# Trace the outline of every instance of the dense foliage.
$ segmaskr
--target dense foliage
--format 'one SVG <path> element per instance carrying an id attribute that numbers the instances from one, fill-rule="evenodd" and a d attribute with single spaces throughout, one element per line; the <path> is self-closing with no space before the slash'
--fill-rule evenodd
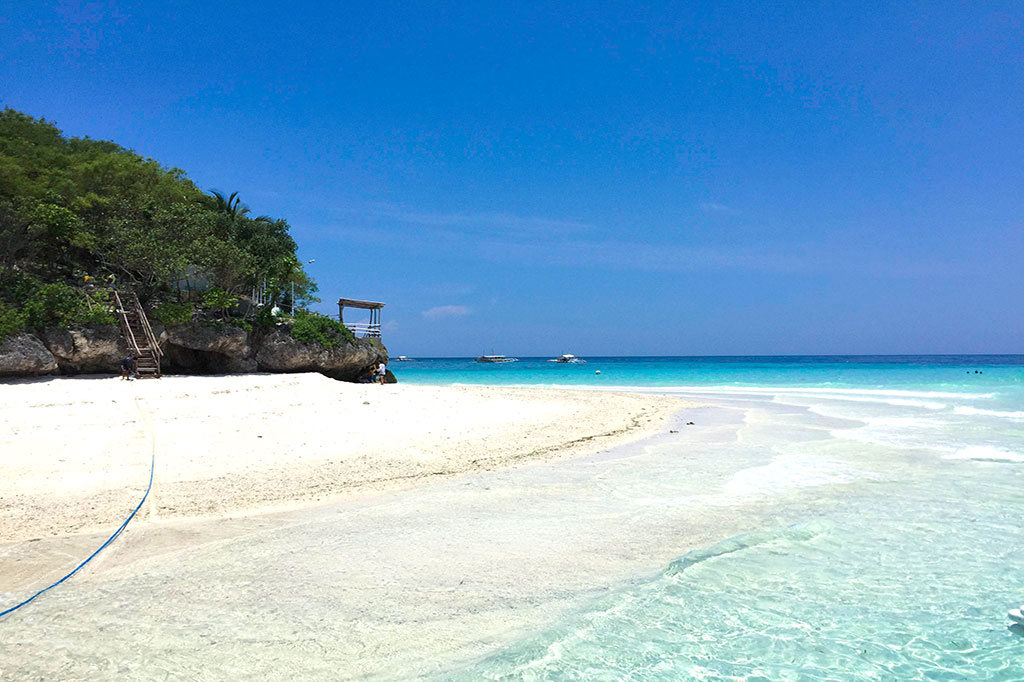
<path id="1" fill-rule="evenodd" d="M 300 311 L 294 318 L 291 330 L 292 336 L 303 343 L 316 343 L 326 348 L 333 348 L 344 342 L 353 343 L 355 339 L 351 331 L 338 321 L 322 315 L 304 312 Z"/>
<path id="2" fill-rule="evenodd" d="M 294 289 L 297 300 L 308 300 L 316 289 L 295 255 L 296 246 L 286 221 L 263 216 L 252 218 L 236 195 L 204 194 L 178 169 L 168 168 L 110 142 L 64 136 L 52 123 L 7 108 L 0 112 L 0 337 L 23 326 L 66 325 L 110 320 L 103 309 L 106 286 L 132 287 L 146 304 L 194 302 L 224 313 L 255 286 L 265 287 L 270 306 L 282 300 Z M 172 319 L 184 319 L 185 308 L 163 308 Z"/>
<path id="3" fill-rule="evenodd" d="M 190 302 L 162 301 L 153 307 L 149 314 L 165 325 L 178 325 L 187 323 L 191 320 L 194 312 L 194 305 Z"/>

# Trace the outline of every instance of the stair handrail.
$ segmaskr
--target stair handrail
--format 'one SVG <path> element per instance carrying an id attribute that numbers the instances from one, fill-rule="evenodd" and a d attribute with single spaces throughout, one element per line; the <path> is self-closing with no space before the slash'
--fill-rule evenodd
<path id="1" fill-rule="evenodd" d="M 117 313 L 121 322 L 122 331 L 130 345 L 129 350 L 137 354 L 139 353 L 139 346 L 130 325 L 127 320 L 127 312 L 117 290 L 111 289 L 113 295 Z"/>
<path id="2" fill-rule="evenodd" d="M 135 292 L 131 293 L 137 315 L 142 324 L 149 346 L 152 350 L 156 359 L 159 360 L 163 354 L 154 334 L 144 310 Z"/>

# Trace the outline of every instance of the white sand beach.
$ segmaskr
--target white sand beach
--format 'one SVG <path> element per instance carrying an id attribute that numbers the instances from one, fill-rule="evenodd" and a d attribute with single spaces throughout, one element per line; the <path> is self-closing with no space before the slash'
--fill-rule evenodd
<path id="1" fill-rule="evenodd" d="M 678 400 L 660 397 L 537 389 L 358 385 L 337 382 L 317 374 L 184 377 L 127 382 L 107 377 L 62 378 L 0 384 L 0 542 L 11 542 L 116 527 L 147 488 L 151 455 L 155 455 L 154 489 L 141 516 L 150 520 L 177 517 L 211 517 L 288 509 L 353 494 L 390 489 L 469 472 L 594 452 L 661 430 L 670 414 L 685 405 Z"/>
<path id="2" fill-rule="evenodd" d="M 315 374 L 194 377 L 128 382 L 106 376 L 20 381 L 0 384 L 0 590 L 5 608 L 65 574 L 99 545 L 137 504 L 147 486 L 151 458 L 155 458 L 154 484 L 148 500 L 125 534 L 70 581 L 5 620 L 9 643 L 0 654 L 0 677 L 39 676 L 72 679 L 150 679 L 159 674 L 230 680 L 262 671 L 294 646 L 283 630 L 316 615 L 319 625 L 303 624 L 312 645 L 330 653 L 277 678 L 308 679 L 311 674 L 347 679 L 379 674 L 390 680 L 488 650 L 523 627 L 562 611 L 665 543 L 653 533 L 621 545 L 618 537 L 632 525 L 601 510 L 604 474 L 593 475 L 592 457 L 667 430 L 691 404 L 674 397 L 547 389 L 343 384 Z M 574 490 L 598 505 L 574 519 L 566 492 Z M 66 643 L 60 656 L 38 658 L 38 648 L 55 637 Z M 215 638 L 219 646 L 206 649 L 193 638 Z M 610 473 L 618 466 L 610 460 L 596 465 Z M 224 656 L 247 658 L 222 667 Z M 256 591 L 240 601 L 237 590 Z"/>
<path id="3" fill-rule="evenodd" d="M 564 482 L 552 485 L 544 468 L 521 465 L 576 461 L 661 432 L 687 403 L 676 398 L 599 392 L 517 388 L 347 385 L 313 374 L 165 378 L 132 382 L 95 377 L 10 382 L 0 386 L 0 593 L 4 608 L 63 575 L 95 549 L 138 503 L 148 483 L 151 457 L 156 457 L 152 494 L 125 534 L 70 581 L 5 620 L 10 644 L 0 654 L 0 677 L 41 675 L 69 679 L 148 679 L 163 673 L 227 680 L 257 672 L 281 654 L 278 629 L 320 613 L 321 623 L 308 632 L 316 646 L 335 647 L 318 665 L 330 665 L 330 678 L 343 679 L 379 673 L 394 679 L 411 665 L 428 667 L 487 648 L 537 617 L 569 606 L 562 587 L 570 575 L 574 593 L 588 593 L 598 577 L 621 567 L 620 548 L 579 572 L 565 570 L 578 556 L 609 545 L 601 525 L 580 519 L 576 530 L 534 514 L 533 505 L 566 489 Z M 257 589 L 246 607 L 236 595 L 218 604 L 205 600 L 229 585 L 228 592 Z M 41 659 L 34 653 L 54 636 L 67 644 L 62 655 Z M 538 482 L 522 484 L 501 472 L 535 469 Z M 281 606 L 265 595 L 303 594 L 303 605 Z M 303 679 L 328 669 L 300 667 L 278 679 Z M 214 636 L 223 647 L 200 653 L 195 637 Z M 245 653 L 249 661 L 221 668 L 217 658 Z M 131 671 L 117 663 L 126 646 L 135 650 Z M 102 601 L 100 608 L 83 606 L 82 599 Z M 205 622 L 181 625 L 198 614 Z M 602 494 L 581 480 L 581 490 Z M 524 561 L 506 561 L 508 551 Z M 112 588 L 123 596 L 108 601 Z"/>
<path id="4" fill-rule="evenodd" d="M 705 593 L 738 600 L 728 611 L 750 615 L 750 580 L 782 591 L 766 614 L 789 598 L 790 555 L 806 559 L 804 579 L 832 581 L 832 571 L 865 554 L 835 555 L 844 542 L 873 530 L 889 513 L 888 499 L 905 511 L 944 486 L 922 476 L 965 482 L 955 461 L 834 436 L 863 427 L 863 420 L 809 410 L 798 397 L 679 394 L 701 405 L 662 395 L 538 389 L 347 385 L 310 375 L 173 378 L 130 383 L 99 377 L 22 382 L 0 385 L 4 403 L 1 481 L 5 542 L 0 543 L 0 607 L 7 608 L 65 574 L 100 545 L 142 496 L 155 452 L 156 472 L 151 499 L 124 535 L 72 579 L 1 620 L 0 680 L 276 679 L 403 680 L 551 679 L 551 671 L 573 670 L 586 680 L 594 641 L 606 655 L 624 657 L 614 670 L 633 671 L 637 661 L 618 642 L 664 641 L 649 660 L 654 666 L 713 626 L 730 642 L 736 621 L 724 619 Z M 908 545 L 883 542 L 921 524 L 915 521 L 866 544 L 886 546 L 900 562 Z M 887 496 L 899 476 L 916 486 L 901 498 Z M 660 630 L 662 618 L 688 617 L 694 611 L 698 620 Z M 700 561 L 679 574 L 676 560 L 694 550 Z M 874 410 L 885 419 L 893 407 L 883 394 Z M 964 617 L 950 601 L 942 611 L 959 623 Z M 863 403 L 852 400 L 849 415 L 863 414 Z M 915 561 L 913 565 L 944 570 L 937 562 Z"/>

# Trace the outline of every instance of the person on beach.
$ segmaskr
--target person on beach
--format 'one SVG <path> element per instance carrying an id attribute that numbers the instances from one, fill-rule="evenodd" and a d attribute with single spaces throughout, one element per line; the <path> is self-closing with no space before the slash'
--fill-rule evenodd
<path id="1" fill-rule="evenodd" d="M 138 364 L 134 354 L 131 354 L 121 361 L 121 380 L 131 380 L 137 373 Z"/>
<path id="2" fill-rule="evenodd" d="M 381 385 L 385 385 L 386 373 L 386 367 L 385 363 L 381 362 L 378 366 L 376 370 L 378 381 Z"/>

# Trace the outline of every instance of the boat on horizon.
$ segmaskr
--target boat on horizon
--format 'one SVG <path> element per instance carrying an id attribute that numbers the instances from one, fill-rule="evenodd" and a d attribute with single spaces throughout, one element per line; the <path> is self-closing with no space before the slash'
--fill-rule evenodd
<path id="1" fill-rule="evenodd" d="M 557 358 L 547 360 L 550 362 L 564 364 L 586 364 L 586 360 L 581 359 L 572 354 L 563 354 Z"/>
<path id="2" fill-rule="evenodd" d="M 414 360 L 404 355 L 400 355 L 395 358 L 393 358 L 393 361 L 398 362 L 407 362 L 412 361 Z"/>
<path id="3" fill-rule="evenodd" d="M 476 362 L 491 363 L 504 363 L 517 362 L 519 358 L 508 357 L 501 355 L 482 355 L 475 359 Z"/>

